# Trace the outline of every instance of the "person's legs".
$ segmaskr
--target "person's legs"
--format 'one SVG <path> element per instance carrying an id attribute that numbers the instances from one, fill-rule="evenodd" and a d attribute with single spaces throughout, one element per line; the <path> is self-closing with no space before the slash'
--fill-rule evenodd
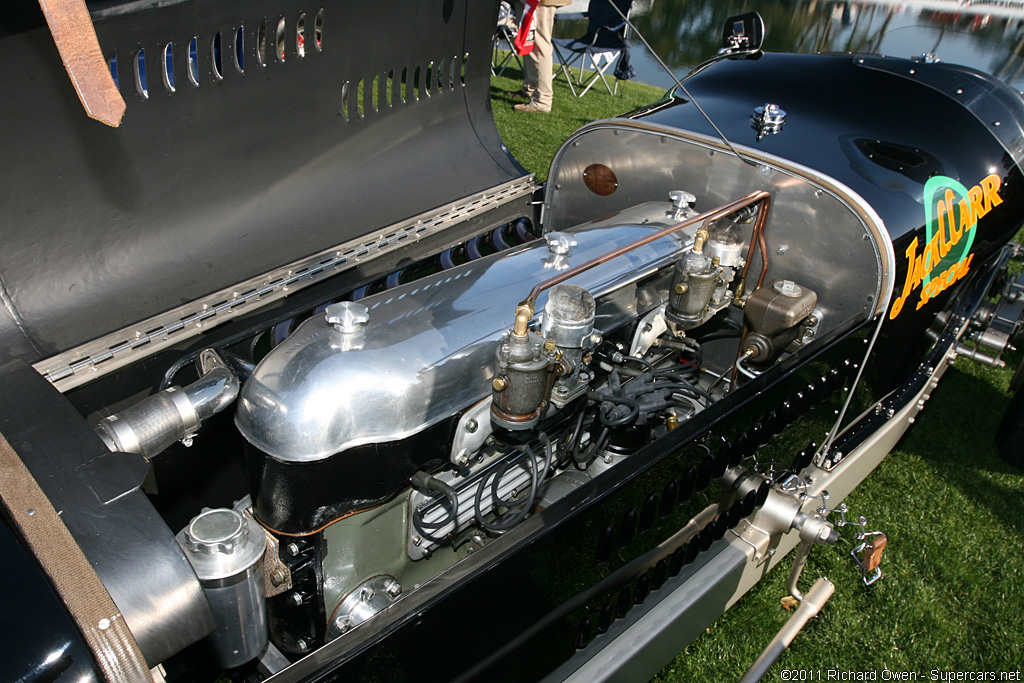
<path id="1" fill-rule="evenodd" d="M 534 56 L 532 52 L 523 57 L 524 81 L 522 90 L 523 94 L 532 100 L 538 88 L 538 68 L 534 61 Z"/>
<path id="2" fill-rule="evenodd" d="M 532 100 L 538 86 L 538 68 L 536 62 L 536 46 L 533 51 L 529 54 L 523 56 L 522 60 L 524 75 L 524 81 L 522 90 L 523 94 Z M 539 12 L 542 8 L 538 7 L 535 12 Z"/>
<path id="3" fill-rule="evenodd" d="M 553 55 L 552 38 L 555 8 L 541 5 L 536 8 L 534 16 L 535 35 L 533 48 L 530 54 L 524 56 L 524 93 L 531 98 L 529 103 L 515 105 L 515 110 L 523 112 L 550 112 L 553 99 Z"/>
<path id="4" fill-rule="evenodd" d="M 530 55 L 535 57 L 536 83 L 536 89 L 531 98 L 540 108 L 550 110 L 553 100 L 553 51 L 552 38 L 556 7 L 538 6 L 535 15 L 535 41 L 533 51 Z"/>

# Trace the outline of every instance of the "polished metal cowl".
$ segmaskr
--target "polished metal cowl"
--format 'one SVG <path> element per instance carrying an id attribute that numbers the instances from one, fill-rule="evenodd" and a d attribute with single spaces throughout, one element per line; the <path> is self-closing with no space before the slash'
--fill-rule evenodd
<path id="1" fill-rule="evenodd" d="M 485 397 L 492 388 L 494 350 L 514 320 L 516 306 L 534 285 L 551 277 L 549 245 L 542 239 L 361 300 L 368 318 L 356 334 L 346 333 L 320 315 L 310 318 L 259 363 L 241 391 L 235 421 L 242 435 L 261 451 L 284 462 L 318 461 L 358 445 L 401 440 L 455 414 Z M 596 328 L 604 332 L 638 315 L 636 297 L 606 296 L 677 260 L 692 242 L 693 230 L 684 230 L 618 257 L 571 279 L 598 299 Z M 576 266 L 667 226 L 669 202 L 652 202 L 568 231 L 577 244 L 560 257 Z M 545 292 L 537 303 L 540 311 L 548 298 Z M 644 301 L 644 307 L 660 304 Z"/>

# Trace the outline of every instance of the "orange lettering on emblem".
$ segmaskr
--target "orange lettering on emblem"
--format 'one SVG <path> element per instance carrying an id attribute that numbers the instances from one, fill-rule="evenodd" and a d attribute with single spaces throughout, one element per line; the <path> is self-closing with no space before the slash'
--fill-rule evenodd
<path id="1" fill-rule="evenodd" d="M 983 188 L 986 212 L 993 207 L 1002 203 L 1002 200 L 998 193 L 1001 184 L 1001 180 L 998 175 L 993 174 L 986 177 L 980 182 L 980 186 Z"/>

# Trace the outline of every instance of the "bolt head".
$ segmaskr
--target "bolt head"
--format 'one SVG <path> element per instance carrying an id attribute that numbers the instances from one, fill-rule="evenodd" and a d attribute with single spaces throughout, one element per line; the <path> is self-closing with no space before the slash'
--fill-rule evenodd
<path id="1" fill-rule="evenodd" d="M 495 391 L 499 392 L 503 391 L 506 387 L 506 382 L 504 378 L 500 377 L 496 377 L 492 382 L 492 386 Z"/>
<path id="2" fill-rule="evenodd" d="M 296 543 L 292 542 L 287 545 L 286 548 L 289 554 L 293 557 L 297 557 L 300 552 L 300 548 Z"/>
<path id="3" fill-rule="evenodd" d="M 465 430 L 469 433 L 475 433 L 479 426 L 478 422 L 474 419 L 470 419 L 465 426 Z"/>
<path id="4" fill-rule="evenodd" d="M 290 600 L 294 606 L 301 606 L 304 602 L 303 598 L 299 592 L 295 592 L 290 595 Z"/>

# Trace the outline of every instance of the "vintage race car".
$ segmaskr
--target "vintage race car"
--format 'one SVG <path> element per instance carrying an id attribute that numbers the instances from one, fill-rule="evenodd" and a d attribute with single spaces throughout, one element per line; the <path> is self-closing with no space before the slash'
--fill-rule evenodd
<path id="1" fill-rule="evenodd" d="M 0 485 L 5 627 L 0 677 L 6 680 L 639 680 L 651 675 L 797 545 L 790 590 L 799 601 L 799 569 L 812 545 L 835 543 L 844 497 L 879 463 L 918 413 L 956 352 L 994 360 L 1017 331 L 983 326 L 1007 316 L 975 315 L 1012 254 L 1007 244 L 1024 221 L 1024 104 L 1016 91 L 967 67 L 870 55 L 794 55 L 761 53 L 757 16 L 739 17 L 725 28 L 724 50 L 663 100 L 626 115 L 585 125 L 563 143 L 542 186 L 506 152 L 490 114 L 489 64 L 498 3 L 452 0 L 310 6 L 289 0 L 47 0 L 17 0 L 2 9 L 3 248 L 0 252 Z M 857 560 L 872 581 L 886 540 L 864 526 Z M 971 330 L 981 346 L 960 343 Z"/>

